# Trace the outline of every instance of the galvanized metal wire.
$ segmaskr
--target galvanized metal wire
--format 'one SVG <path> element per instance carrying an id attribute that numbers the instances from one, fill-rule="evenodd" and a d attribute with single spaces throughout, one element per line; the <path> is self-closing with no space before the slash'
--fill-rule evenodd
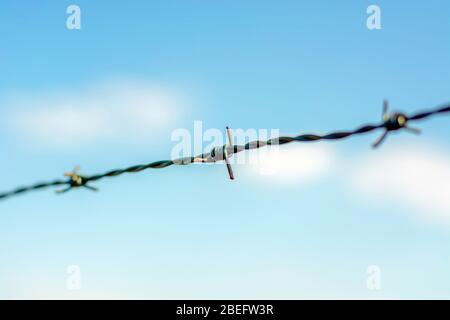
<path id="1" fill-rule="evenodd" d="M 258 140 L 247 143 L 243 145 L 226 145 L 217 147 L 207 153 L 196 156 L 171 160 L 167 160 L 157 161 L 145 164 L 131 166 L 127 168 L 111 170 L 105 173 L 88 176 L 81 175 L 76 172 L 65 174 L 69 179 L 51 181 L 18 188 L 8 192 L 0 193 L 0 200 L 35 190 L 59 186 L 66 186 L 66 189 L 60 190 L 57 193 L 64 193 L 74 188 L 83 187 L 93 190 L 98 190 L 87 183 L 96 181 L 108 177 L 116 177 L 128 173 L 137 173 L 149 169 L 159 169 L 168 167 L 174 165 L 187 165 L 193 163 L 211 163 L 224 160 L 233 155 L 246 150 L 256 149 L 270 145 L 282 145 L 293 142 L 313 142 L 323 140 L 341 140 L 352 136 L 364 134 L 378 130 L 384 130 L 383 134 L 374 145 L 375 148 L 383 141 L 390 132 L 405 129 L 419 131 L 408 126 L 410 122 L 421 120 L 436 115 L 450 112 L 450 103 L 436 109 L 417 113 L 410 116 L 400 113 L 387 114 L 387 102 L 385 106 L 383 113 L 383 122 L 376 124 L 369 124 L 361 126 L 354 130 L 350 131 L 338 131 L 322 135 L 312 134 L 303 134 L 295 136 L 283 136 L 267 140 Z"/>

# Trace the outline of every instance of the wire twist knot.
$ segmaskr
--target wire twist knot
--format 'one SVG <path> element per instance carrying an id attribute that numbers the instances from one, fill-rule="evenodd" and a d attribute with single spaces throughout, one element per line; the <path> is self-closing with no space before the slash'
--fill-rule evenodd
<path id="1" fill-rule="evenodd" d="M 402 129 L 406 129 L 414 133 L 419 134 L 421 130 L 414 128 L 408 127 L 408 118 L 404 113 L 394 112 L 390 114 L 388 112 L 388 102 L 389 101 L 385 100 L 383 106 L 383 127 L 385 130 L 381 137 L 373 144 L 374 148 L 378 147 L 385 139 L 387 137 L 388 133 L 392 131 L 396 131 Z"/>
<path id="2" fill-rule="evenodd" d="M 84 176 L 79 174 L 80 167 L 78 165 L 72 172 L 68 172 L 63 175 L 70 178 L 69 179 L 67 183 L 69 186 L 68 188 L 61 190 L 57 190 L 56 193 L 64 193 L 74 188 L 84 187 L 93 191 L 97 191 L 98 189 L 88 185 L 86 184 L 90 181 L 89 180 L 88 178 Z"/>
<path id="3" fill-rule="evenodd" d="M 401 129 L 406 127 L 407 126 L 407 122 L 408 120 L 406 115 L 401 113 L 393 113 L 390 115 L 385 115 L 383 120 L 384 120 L 385 129 L 389 131 L 393 131 Z"/>

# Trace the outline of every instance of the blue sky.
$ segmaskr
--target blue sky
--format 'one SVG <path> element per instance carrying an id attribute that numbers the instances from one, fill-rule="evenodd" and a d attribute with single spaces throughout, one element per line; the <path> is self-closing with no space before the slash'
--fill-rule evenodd
<path id="1" fill-rule="evenodd" d="M 16 1 L 0 2 L 0 143 L 2 176 L 0 190 L 58 177 L 80 164 L 85 175 L 170 157 L 175 144 L 170 135 L 179 127 L 193 131 L 194 121 L 201 120 L 205 128 L 279 129 L 282 134 L 350 129 L 366 122 L 380 121 L 382 100 L 388 98 L 393 109 L 409 112 L 434 107 L 449 101 L 450 69 L 450 4 L 446 1 L 411 2 L 401 1 L 130 1 L 123 4 L 99 1 L 34 1 L 25 5 Z M 450 234 L 450 167 L 449 116 L 443 116 L 413 124 L 424 131 L 420 137 L 406 133 L 392 135 L 378 151 L 370 148 L 378 133 L 339 142 L 281 147 L 277 154 L 262 153 L 262 166 L 277 167 L 278 175 L 260 175 L 260 165 L 234 165 L 236 180 L 230 183 L 224 165 L 199 165 L 153 170 L 94 183 L 101 191 L 76 190 L 58 197 L 50 189 L 0 202 L 0 298 L 171 298 L 194 299 L 235 298 L 362 298 L 450 298 L 449 256 Z M 366 29 L 366 8 L 373 3 L 381 7 L 381 30 Z M 76 3 L 81 9 L 81 30 L 66 29 L 67 7 Z M 66 286 L 68 265 L 80 266 L 81 289 L 69 291 Z M 381 271 L 381 289 L 369 291 L 367 267 L 374 265 Z"/>

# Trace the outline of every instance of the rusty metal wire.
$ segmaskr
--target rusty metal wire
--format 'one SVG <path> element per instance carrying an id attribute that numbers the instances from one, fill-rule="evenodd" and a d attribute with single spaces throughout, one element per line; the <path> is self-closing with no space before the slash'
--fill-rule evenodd
<path id="1" fill-rule="evenodd" d="M 382 129 L 384 134 L 372 145 L 377 148 L 384 140 L 390 132 L 397 131 L 403 129 L 418 133 L 418 129 L 409 127 L 409 123 L 415 121 L 424 119 L 434 115 L 442 114 L 450 112 L 450 104 L 445 105 L 436 109 L 428 111 L 420 112 L 410 116 L 402 113 L 387 113 L 388 106 L 385 100 L 383 112 L 383 121 L 378 124 L 372 124 L 364 125 L 352 131 L 340 131 L 329 133 L 324 135 L 308 134 L 303 134 L 295 136 L 284 136 L 264 141 L 258 140 L 250 142 L 244 145 L 231 145 L 231 142 L 227 145 L 217 147 L 207 153 L 192 157 L 182 158 L 174 160 L 163 160 L 140 165 L 136 165 L 123 169 L 118 169 L 99 174 L 88 176 L 83 176 L 78 173 L 79 168 L 65 175 L 68 179 L 36 184 L 31 186 L 18 188 L 9 192 L 0 193 L 0 200 L 31 191 L 56 186 L 67 186 L 62 190 L 58 190 L 57 193 L 63 193 L 75 188 L 84 187 L 94 191 L 98 190 L 87 183 L 96 181 L 108 177 L 115 177 L 127 173 L 137 173 L 151 168 L 156 169 L 165 168 L 174 165 L 187 165 L 193 163 L 211 163 L 226 160 L 231 156 L 240 152 L 260 148 L 269 145 L 281 145 L 293 142 L 312 142 L 322 140 L 339 140 L 347 138 L 351 136 L 363 134 Z M 227 165 L 230 174 L 230 178 L 234 179 L 229 163 L 227 161 Z"/>

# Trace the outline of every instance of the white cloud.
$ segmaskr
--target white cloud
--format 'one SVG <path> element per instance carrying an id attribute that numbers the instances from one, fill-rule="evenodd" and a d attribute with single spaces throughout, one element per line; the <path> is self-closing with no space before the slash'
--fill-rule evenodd
<path id="1" fill-rule="evenodd" d="M 254 161 L 250 164 L 251 170 L 258 179 L 269 180 L 272 182 L 286 184 L 303 184 L 319 178 L 328 173 L 329 173 L 333 160 L 336 156 L 332 148 L 327 145 L 312 144 L 306 145 L 293 144 L 293 145 L 259 149 Z"/>
<path id="2" fill-rule="evenodd" d="M 359 192 L 376 199 L 399 204 L 411 213 L 417 215 L 431 222 L 441 222 L 450 223 L 450 154 L 428 147 L 418 146 L 379 150 L 376 154 L 372 153 L 369 158 L 363 160 L 355 170 L 352 182 L 353 187 Z"/>
<path id="3" fill-rule="evenodd" d="M 47 145 L 54 147 L 67 146 L 84 143 L 96 143 L 104 141 L 138 141 L 154 139 L 154 135 L 171 126 L 177 118 L 182 108 L 182 100 L 179 93 L 167 88 L 138 82 L 122 81 L 101 84 L 86 90 L 73 91 L 64 93 L 56 92 L 45 95 L 22 94 L 8 101 L 7 105 L 9 112 L 3 119 L 14 135 L 32 144 Z"/>

